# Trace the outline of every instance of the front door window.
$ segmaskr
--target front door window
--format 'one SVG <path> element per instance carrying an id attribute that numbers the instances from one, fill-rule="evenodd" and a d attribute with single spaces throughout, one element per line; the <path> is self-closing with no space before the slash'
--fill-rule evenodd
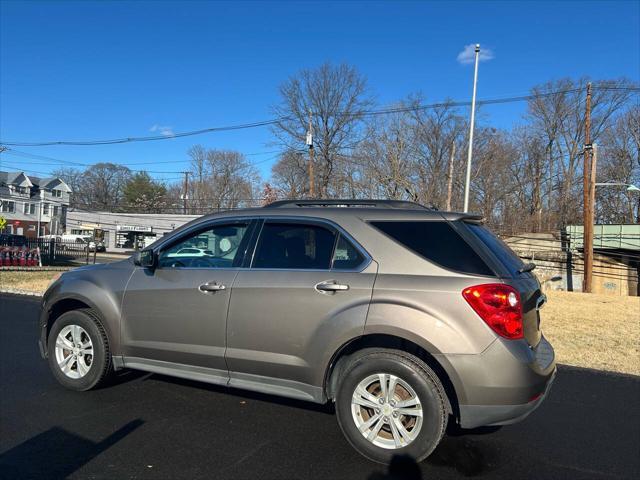
<path id="1" fill-rule="evenodd" d="M 242 260 L 244 252 L 241 253 L 241 245 L 248 227 L 247 223 L 237 223 L 239 224 L 220 225 L 201 230 L 179 241 L 160 253 L 159 258 L 159 268 L 228 268 L 237 267 Z"/>

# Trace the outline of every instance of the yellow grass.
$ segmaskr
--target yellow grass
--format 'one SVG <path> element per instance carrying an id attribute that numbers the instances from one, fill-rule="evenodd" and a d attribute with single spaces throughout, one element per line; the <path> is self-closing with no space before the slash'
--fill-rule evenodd
<path id="1" fill-rule="evenodd" d="M 53 277 L 62 272 L 52 271 L 0 271 L 0 289 L 16 289 L 40 292 L 44 292 L 50 281 Z"/>
<path id="2" fill-rule="evenodd" d="M 551 291 L 546 293 L 548 297 L 548 304 L 541 309 L 542 322 L 541 327 L 545 335 L 554 346 L 558 363 L 640 375 L 640 297 L 616 296 L 571 292 Z"/>
<path id="3" fill-rule="evenodd" d="M 640 375 L 640 297 L 613 296 L 572 292 L 547 291 L 548 303 L 541 311 L 543 332 L 553 345 L 559 363 L 604 370 Z M 7 288 L 44 292 L 51 278 L 60 272 L 16 272 L 0 271 L 0 289 Z"/>

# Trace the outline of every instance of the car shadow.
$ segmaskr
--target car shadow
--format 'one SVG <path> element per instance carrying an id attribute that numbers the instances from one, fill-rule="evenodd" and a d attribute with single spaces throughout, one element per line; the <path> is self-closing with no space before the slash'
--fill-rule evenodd
<path id="1" fill-rule="evenodd" d="M 28 478 L 66 478 L 141 426 L 144 422 L 139 418 L 126 424 L 101 441 L 95 442 L 68 431 L 60 427 L 53 427 L 10 449 L 0 455 L 0 477 L 9 479 Z"/>
<path id="2" fill-rule="evenodd" d="M 451 437 L 445 436 L 434 451 L 423 463 L 429 466 L 452 468 L 465 477 L 479 476 L 489 471 L 490 460 L 493 456 L 486 447 L 481 447 L 479 443 L 465 437 Z M 370 475 L 366 480 L 423 480 L 422 467 L 412 457 L 405 455 L 395 455 L 392 459 L 385 472 L 376 472 Z"/>

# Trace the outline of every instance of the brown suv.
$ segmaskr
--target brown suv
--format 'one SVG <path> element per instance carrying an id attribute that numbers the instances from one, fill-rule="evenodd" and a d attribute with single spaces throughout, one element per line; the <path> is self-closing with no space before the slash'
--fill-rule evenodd
<path id="1" fill-rule="evenodd" d="M 67 388 L 86 391 L 104 381 L 112 370 L 130 368 L 322 403 L 335 402 L 338 421 L 347 439 L 359 452 L 373 460 L 387 463 L 394 454 L 407 454 L 419 460 L 429 455 L 439 442 L 449 421 L 465 428 L 513 423 L 529 415 L 543 400 L 555 374 L 554 351 L 540 331 L 539 310 L 545 299 L 530 264 L 526 265 L 473 215 L 435 211 L 410 202 L 340 200 L 277 202 L 264 208 L 243 210 L 205 216 L 187 224 L 126 261 L 80 268 L 63 274 L 45 293 L 42 305 L 40 347 L 56 378 Z"/>

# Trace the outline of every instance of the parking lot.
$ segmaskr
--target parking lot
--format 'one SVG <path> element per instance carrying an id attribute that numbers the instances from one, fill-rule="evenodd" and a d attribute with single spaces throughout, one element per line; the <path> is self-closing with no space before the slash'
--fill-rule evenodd
<path id="1" fill-rule="evenodd" d="M 161 376 L 124 371 L 111 387 L 85 393 L 66 391 L 54 381 L 45 362 L 40 359 L 36 346 L 38 301 L 29 298 L 5 295 L 0 297 L 0 477 L 9 479 L 22 478 L 262 478 L 305 479 L 456 478 L 463 475 L 487 478 L 638 478 L 640 474 L 640 378 L 562 366 L 552 392 L 541 408 L 521 424 L 506 427 L 490 435 L 447 436 L 433 455 L 419 466 L 406 464 L 401 475 L 389 476 L 385 467 L 371 463 L 354 452 L 343 437 L 330 408 Z"/>

